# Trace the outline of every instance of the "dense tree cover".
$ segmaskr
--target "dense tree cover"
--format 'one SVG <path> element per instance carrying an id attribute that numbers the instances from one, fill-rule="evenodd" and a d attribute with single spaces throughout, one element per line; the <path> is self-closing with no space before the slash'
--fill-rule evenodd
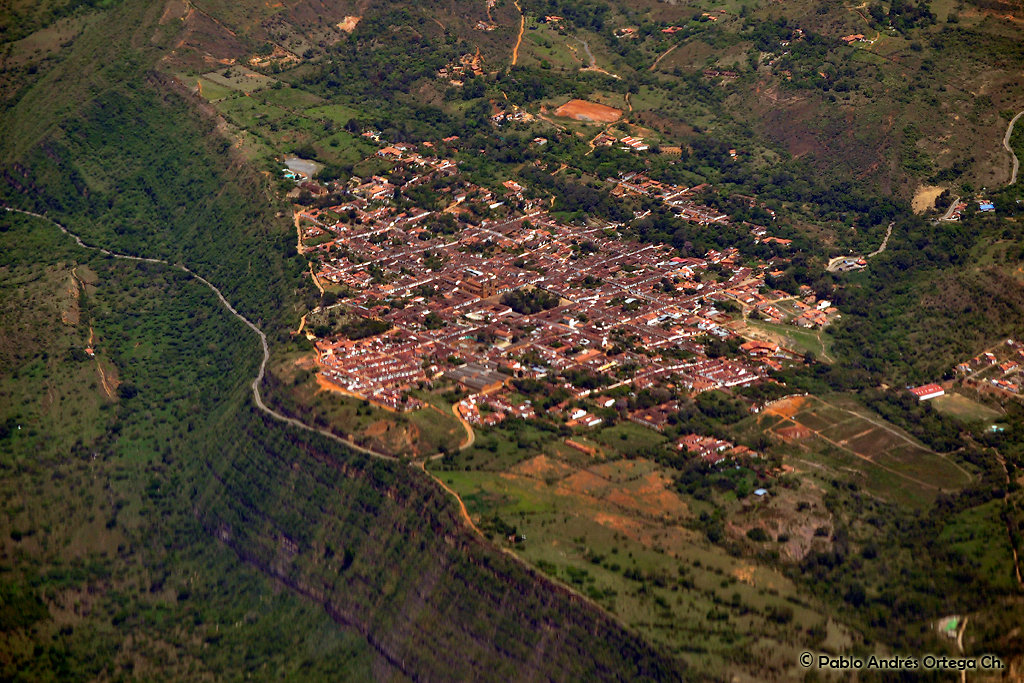
<path id="1" fill-rule="evenodd" d="M 420 78 L 434 76 L 438 70 L 458 56 L 455 48 L 447 43 L 433 40 L 423 32 L 424 17 L 415 15 L 410 10 L 404 8 L 366 16 L 348 38 L 337 43 L 320 64 L 320 71 L 304 78 L 307 85 L 316 84 L 325 89 L 325 94 L 355 86 L 364 92 L 392 99 L 396 93 L 407 92 L 413 83 Z"/>
<path id="2" fill-rule="evenodd" d="M 519 289 L 505 294 L 501 300 L 503 304 L 510 307 L 514 311 L 523 315 L 536 313 L 557 307 L 560 299 L 557 295 L 540 289 Z"/>
<path id="3" fill-rule="evenodd" d="M 536 16 L 544 17 L 550 15 L 561 16 L 576 27 L 600 33 L 605 26 L 605 20 L 611 11 L 608 4 L 599 0 L 527 0 L 521 4 L 525 9 Z"/>
<path id="4" fill-rule="evenodd" d="M 799 566 L 787 570 L 793 578 L 809 583 L 838 609 L 848 610 L 852 619 L 868 633 L 894 647 L 923 647 L 930 637 L 928 630 L 915 628 L 915 624 L 944 615 L 990 607 L 993 597 L 1007 593 L 1006 577 L 993 575 L 990 570 L 939 538 L 944 528 L 956 522 L 958 515 L 1003 495 L 1001 488 L 1002 473 L 993 460 L 993 466 L 983 470 L 982 479 L 955 496 L 941 495 L 935 508 L 923 514 L 912 514 L 859 492 L 854 485 L 836 481 L 826 501 L 837 520 L 831 551 L 810 553 Z M 853 530 L 853 520 L 866 520 L 871 526 L 869 535 Z"/>
<path id="5" fill-rule="evenodd" d="M 997 339 L 1019 336 L 1021 315 L 1024 305 L 1019 286 L 996 268 L 966 269 L 970 256 L 968 249 L 988 229 L 986 219 L 974 218 L 958 223 L 929 224 L 916 217 L 898 221 L 888 250 L 873 259 L 869 270 L 850 278 L 829 296 L 844 312 L 843 318 L 830 330 L 835 340 L 834 348 L 848 371 L 865 373 L 874 378 L 884 377 L 891 381 L 921 383 L 945 376 L 956 364 Z"/>
<path id="6" fill-rule="evenodd" d="M 79 248 L 49 223 L 5 213 L 0 219 L 0 306 L 4 320 L 0 366 L 0 415 L 12 415 L 20 428 L 0 435 L 0 498 L 18 503 L 0 522 L 5 573 L 0 585 L 0 675 L 4 680 L 77 682 L 157 672 L 163 681 L 230 672 L 270 681 L 300 670 L 306 680 L 357 680 L 374 666 L 377 657 L 360 635 L 337 628 L 323 611 L 275 588 L 269 579 L 241 563 L 198 525 L 189 503 L 185 472 L 196 467 L 194 438 L 208 415 L 229 407 L 226 397 L 255 372 L 255 335 L 224 310 L 209 289 L 174 268 L 114 260 Z M 56 268 L 65 274 L 92 270 L 94 284 L 77 298 L 82 318 L 76 328 L 52 319 L 53 304 L 45 273 Z M 119 375 L 120 388 L 135 387 L 132 397 L 107 398 L 97 379 L 97 360 L 67 361 L 67 350 L 83 348 L 93 334 L 98 358 Z M 39 382 L 71 412 L 54 415 L 46 408 L 47 393 L 38 394 Z M 185 625 L 196 637 L 183 642 L 176 636 Z M 76 545 L 85 528 L 92 539 L 87 546 Z M 67 607 L 85 596 L 85 610 Z M 86 426 L 76 424 L 75 413 L 82 413 Z"/>
<path id="7" fill-rule="evenodd" d="M 243 170 L 228 171 L 227 142 L 213 132 L 213 122 L 202 120 L 188 110 L 187 105 L 177 94 L 156 91 L 139 79 L 125 88 L 104 92 L 62 125 L 61 134 L 32 150 L 20 173 L 7 173 L 0 194 L 8 201 L 46 214 L 72 227 L 88 242 L 126 253 L 183 262 L 216 284 L 242 311 L 256 319 L 273 320 L 290 315 L 296 289 L 309 287 L 301 279 L 305 261 L 294 251 L 294 233 L 288 223 L 274 218 L 260 178 Z"/>

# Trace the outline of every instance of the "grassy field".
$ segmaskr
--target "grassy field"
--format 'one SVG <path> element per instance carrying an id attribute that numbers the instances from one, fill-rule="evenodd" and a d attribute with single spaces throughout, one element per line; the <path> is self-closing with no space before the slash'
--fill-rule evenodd
<path id="1" fill-rule="evenodd" d="M 593 434 L 592 438 L 600 443 L 626 455 L 630 455 L 660 446 L 667 441 L 665 437 L 655 431 L 630 422 L 622 422 L 616 425 L 604 428 Z"/>
<path id="2" fill-rule="evenodd" d="M 806 330 L 790 325 L 783 325 L 756 320 L 747 319 L 745 323 L 745 327 L 737 330 L 740 334 L 756 339 L 763 339 L 768 338 L 785 347 L 803 353 L 808 351 L 814 354 L 819 360 L 830 361 L 831 339 L 826 331 L 816 331 Z"/>
<path id="3" fill-rule="evenodd" d="M 223 84 L 215 82 L 204 77 L 197 80 L 201 95 L 209 101 L 214 102 L 225 99 L 233 95 L 237 92 L 235 89 Z"/>
<path id="4" fill-rule="evenodd" d="M 965 421 L 991 421 L 999 417 L 1002 413 L 960 394 L 953 393 L 941 396 L 931 400 L 933 407 L 940 411 Z"/>
<path id="5" fill-rule="evenodd" d="M 598 603 L 630 627 L 674 651 L 702 671 L 724 667 L 739 649 L 753 648 L 780 662 L 792 655 L 801 631 L 824 624 L 823 615 L 786 599 L 796 596 L 793 585 L 779 573 L 728 555 L 683 525 L 692 516 L 688 504 L 670 488 L 670 474 L 653 462 L 642 459 L 578 465 L 546 453 L 522 461 L 502 472 L 446 471 L 436 473 L 461 496 L 475 522 L 496 542 L 509 548 L 534 565 Z M 511 545 L 504 536 L 510 526 L 526 539 Z"/>

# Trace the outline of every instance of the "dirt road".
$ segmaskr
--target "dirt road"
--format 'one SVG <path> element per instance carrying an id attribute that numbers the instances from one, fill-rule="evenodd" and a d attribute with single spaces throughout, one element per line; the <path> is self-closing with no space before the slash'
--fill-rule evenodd
<path id="1" fill-rule="evenodd" d="M 875 256 L 884 252 L 886 248 L 894 226 L 895 222 L 891 222 L 888 226 L 887 231 L 884 238 L 882 243 L 878 249 L 868 255 L 867 258 L 871 258 Z"/>
<path id="2" fill-rule="evenodd" d="M 1014 127 L 1017 121 L 1024 115 L 1024 110 L 1015 115 L 1008 125 L 1008 127 L 1003 139 L 1003 147 L 1011 154 L 1012 160 L 1012 172 L 1008 185 L 1014 185 L 1017 178 L 1019 167 L 1019 159 L 1010 145 L 1010 139 L 1012 135 Z"/>
<path id="3" fill-rule="evenodd" d="M 345 440 L 326 430 L 310 426 L 296 419 L 284 415 L 265 405 L 259 388 L 265 376 L 266 365 L 269 359 L 269 347 L 265 333 L 232 306 L 217 287 L 182 264 L 171 264 L 165 260 L 119 254 L 100 247 L 91 246 L 83 242 L 80 237 L 69 231 L 66 227 L 44 215 L 8 207 L 4 207 L 5 211 L 20 213 L 45 220 L 55 225 L 65 234 L 73 238 L 79 247 L 100 252 L 113 258 L 166 265 L 183 271 L 210 289 L 226 309 L 258 335 L 261 343 L 263 355 L 256 377 L 252 381 L 251 386 L 254 402 L 259 410 L 279 421 L 307 431 L 318 433 L 351 449 L 382 460 L 397 462 L 398 458 L 367 449 Z"/>
<path id="4" fill-rule="evenodd" d="M 658 57 L 648 70 L 654 72 L 661 61 L 673 51 L 678 47 L 678 43 L 669 48 L 668 50 Z"/>
<path id="5" fill-rule="evenodd" d="M 475 442 L 475 433 L 472 427 L 462 416 L 458 411 L 457 404 L 452 406 L 452 412 L 464 428 L 467 434 L 466 441 L 460 445 L 459 450 L 465 450 L 473 446 Z"/>
<path id="6" fill-rule="evenodd" d="M 589 65 L 580 69 L 583 71 L 592 71 L 601 73 L 617 79 L 621 78 L 617 75 L 601 68 L 596 65 L 596 59 L 591 51 L 587 41 L 579 38 L 575 38 L 576 41 L 582 44 L 589 60 Z"/>
<path id="7" fill-rule="evenodd" d="M 514 0 L 514 4 L 516 8 L 521 14 L 519 31 L 516 43 L 513 49 L 511 66 L 516 66 L 518 59 L 518 55 L 525 29 L 525 16 L 517 0 Z"/>

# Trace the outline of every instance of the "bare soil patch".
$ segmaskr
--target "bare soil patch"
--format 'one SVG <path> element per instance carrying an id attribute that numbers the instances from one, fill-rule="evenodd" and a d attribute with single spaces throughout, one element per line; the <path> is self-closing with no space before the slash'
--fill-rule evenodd
<path id="1" fill-rule="evenodd" d="M 583 100 L 574 99 L 559 107 L 555 112 L 556 116 L 571 118 L 579 121 L 609 123 L 616 121 L 621 117 L 622 111 L 616 108 Z"/>
<path id="2" fill-rule="evenodd" d="M 347 33 L 352 33 L 355 29 L 361 19 L 361 16 L 345 16 L 343 20 L 337 24 L 337 27 Z"/>
<path id="3" fill-rule="evenodd" d="M 602 497 L 603 491 L 609 484 L 606 480 L 590 472 L 581 470 L 575 473 L 564 480 L 559 487 L 559 494 L 571 496 L 582 494 L 592 496 Z"/>
<path id="4" fill-rule="evenodd" d="M 920 214 L 934 207 L 935 199 L 944 191 L 943 187 L 923 185 L 916 190 L 912 200 L 912 206 L 914 213 Z"/>
<path id="5" fill-rule="evenodd" d="M 775 430 L 778 435 L 786 441 L 790 441 L 802 439 L 810 437 L 813 433 L 809 428 L 801 425 L 792 425 L 794 426 L 785 427 Z"/>
<path id="6" fill-rule="evenodd" d="M 640 514 L 658 517 L 680 517 L 688 514 L 689 508 L 685 502 L 674 492 L 668 489 L 672 481 L 661 472 L 652 472 L 637 482 L 634 486 L 613 489 L 607 495 L 605 499 L 609 502 L 626 509 L 634 510 Z"/>
<path id="7" fill-rule="evenodd" d="M 765 410 L 766 413 L 780 416 L 786 418 L 791 418 L 809 405 L 809 399 L 806 397 L 791 397 L 779 401 L 773 404 Z"/>
<path id="8" fill-rule="evenodd" d="M 554 460 L 543 454 L 520 463 L 510 470 L 513 473 L 523 476 L 542 479 L 551 476 L 562 477 L 573 471 L 572 467 L 559 461 Z"/>

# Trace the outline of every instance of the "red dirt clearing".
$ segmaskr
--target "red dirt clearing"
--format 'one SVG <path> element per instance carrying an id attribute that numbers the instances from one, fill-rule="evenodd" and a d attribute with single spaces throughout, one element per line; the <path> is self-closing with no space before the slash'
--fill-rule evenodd
<path id="1" fill-rule="evenodd" d="M 813 433 L 810 429 L 802 425 L 794 425 L 796 426 L 787 427 L 775 430 L 778 435 L 786 441 L 791 441 L 810 437 Z"/>
<path id="2" fill-rule="evenodd" d="M 775 415 L 786 418 L 791 418 L 806 407 L 810 402 L 806 397 L 799 396 L 782 399 L 776 402 L 764 410 L 765 413 Z"/>
<path id="3" fill-rule="evenodd" d="M 555 112 L 556 116 L 571 118 L 580 121 L 610 123 L 618 120 L 622 116 L 622 111 L 616 108 L 583 100 L 574 99 L 559 107 Z"/>

